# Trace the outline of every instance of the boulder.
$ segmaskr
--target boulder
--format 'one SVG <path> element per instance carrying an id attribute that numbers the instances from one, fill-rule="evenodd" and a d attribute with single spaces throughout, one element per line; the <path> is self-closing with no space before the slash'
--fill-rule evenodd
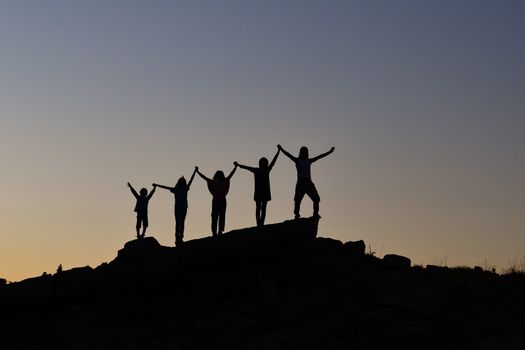
<path id="1" fill-rule="evenodd" d="M 164 250 L 163 248 L 154 237 L 147 237 L 143 238 L 137 239 L 127 242 L 124 246 L 124 248 L 118 251 L 117 260 L 131 260 L 145 258 L 149 257 L 154 256 Z"/>
<path id="2" fill-rule="evenodd" d="M 319 237 L 312 241 L 311 247 L 311 251 L 314 252 L 318 253 L 325 252 L 337 252 L 341 250 L 343 246 L 343 244 L 341 241 L 329 238 L 321 237 Z"/>
<path id="3" fill-rule="evenodd" d="M 399 269 L 408 268 L 411 266 L 411 261 L 409 258 L 402 256 L 394 254 L 388 254 L 383 257 L 384 264 L 389 268 L 395 269 Z"/>
<path id="4" fill-rule="evenodd" d="M 364 241 L 362 240 L 358 240 L 360 241 L 349 241 L 345 243 L 343 247 L 345 252 L 346 252 L 353 255 L 363 255 L 365 254 L 366 246 Z"/>

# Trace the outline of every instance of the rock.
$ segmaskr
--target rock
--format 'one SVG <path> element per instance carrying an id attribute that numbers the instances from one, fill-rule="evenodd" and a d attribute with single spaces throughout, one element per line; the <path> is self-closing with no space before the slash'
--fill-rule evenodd
<path id="1" fill-rule="evenodd" d="M 349 241 L 345 243 L 344 242 L 343 248 L 344 246 L 344 251 L 350 254 L 355 255 L 363 255 L 365 254 L 366 246 L 364 241 L 362 240 L 358 240 L 360 241 Z"/>
<path id="2" fill-rule="evenodd" d="M 343 244 L 341 241 L 329 238 L 322 237 L 318 237 L 312 243 L 311 248 L 312 252 L 317 252 L 315 253 L 324 252 L 335 252 L 339 251 L 343 248 Z"/>
<path id="3" fill-rule="evenodd" d="M 211 267 L 216 266 L 217 262 L 237 267 L 240 261 L 246 264 L 250 262 L 267 259 L 270 253 L 272 259 L 285 258 L 302 250 L 304 246 L 316 241 L 318 218 L 302 218 L 295 220 L 290 220 L 280 223 L 266 225 L 262 227 L 256 227 L 234 230 L 217 237 L 207 237 L 185 242 L 181 248 L 177 248 L 177 254 L 186 265 L 208 269 Z"/>
<path id="4" fill-rule="evenodd" d="M 411 265 L 411 261 L 409 258 L 402 256 L 394 254 L 388 254 L 383 257 L 383 260 L 385 264 L 388 268 L 396 269 L 400 269 L 409 268 Z"/>
<path id="5" fill-rule="evenodd" d="M 149 257 L 157 254 L 163 250 L 161 246 L 158 242 L 154 237 L 146 237 L 127 242 L 124 246 L 124 248 L 118 251 L 117 260 L 129 260 Z"/>

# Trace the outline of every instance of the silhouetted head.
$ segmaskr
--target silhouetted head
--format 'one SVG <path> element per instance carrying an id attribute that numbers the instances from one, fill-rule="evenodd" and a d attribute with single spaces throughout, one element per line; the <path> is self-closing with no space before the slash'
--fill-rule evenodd
<path id="1" fill-rule="evenodd" d="M 267 169 L 269 165 L 268 160 L 267 158 L 263 157 L 259 159 L 259 168 L 262 169 Z"/>
<path id="2" fill-rule="evenodd" d="M 140 191 L 140 195 L 143 197 L 146 197 L 148 193 L 147 189 L 146 188 L 142 188 Z"/>
<path id="3" fill-rule="evenodd" d="M 218 181 L 223 181 L 225 180 L 225 176 L 223 172 L 223 171 L 218 170 L 214 175 L 213 180 Z"/>
<path id="4" fill-rule="evenodd" d="M 183 177 L 185 176 L 183 176 L 179 178 L 175 186 L 175 188 L 186 187 L 187 183 L 185 178 Z"/>
<path id="5" fill-rule="evenodd" d="M 309 152 L 307 147 L 305 146 L 300 147 L 299 158 L 304 159 L 308 159 L 309 157 Z"/>

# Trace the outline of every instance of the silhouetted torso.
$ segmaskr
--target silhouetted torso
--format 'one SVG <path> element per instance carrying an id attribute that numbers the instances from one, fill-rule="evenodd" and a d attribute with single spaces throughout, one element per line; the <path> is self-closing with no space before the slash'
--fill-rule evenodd
<path id="1" fill-rule="evenodd" d="M 312 163 L 310 159 L 306 159 L 298 158 L 295 162 L 297 173 L 298 179 L 310 179 L 311 177 L 311 163 Z"/>
<path id="2" fill-rule="evenodd" d="M 270 176 L 270 169 L 264 169 L 256 168 L 253 170 L 255 183 L 254 200 L 257 201 L 271 201 L 270 179 L 269 174 Z"/>
<path id="3" fill-rule="evenodd" d="M 225 181 L 221 181 L 211 180 L 207 181 L 207 185 L 210 192 L 214 198 L 225 198 L 229 191 L 230 184 L 230 180 L 228 179 L 223 180 Z"/>
<path id="4" fill-rule="evenodd" d="M 179 208 L 182 209 L 186 209 L 188 206 L 188 193 L 189 187 L 185 186 L 180 186 L 172 189 L 171 191 L 174 195 L 175 199 L 175 209 Z"/>
<path id="5" fill-rule="evenodd" d="M 148 212 L 148 205 L 150 198 L 148 197 L 138 196 L 137 199 L 136 205 L 134 211 L 141 214 L 147 214 Z"/>

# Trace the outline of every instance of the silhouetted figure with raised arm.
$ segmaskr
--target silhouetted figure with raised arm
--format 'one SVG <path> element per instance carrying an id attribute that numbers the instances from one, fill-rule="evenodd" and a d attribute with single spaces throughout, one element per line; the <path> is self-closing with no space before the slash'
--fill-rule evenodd
<path id="1" fill-rule="evenodd" d="M 223 171 L 217 170 L 212 180 L 201 173 L 198 167 L 195 168 L 198 175 L 207 182 L 207 186 L 212 196 L 212 205 L 211 220 L 212 218 L 211 227 L 213 236 L 221 235 L 224 231 L 225 223 L 225 217 L 227 204 L 226 197 L 229 191 L 230 184 L 230 180 L 234 174 L 238 166 L 234 166 L 234 168 L 226 178 Z M 217 232 L 217 222 L 219 227 Z"/>
<path id="2" fill-rule="evenodd" d="M 234 162 L 234 164 L 242 169 L 248 170 L 254 174 L 254 200 L 256 203 L 256 222 L 258 227 L 263 226 L 265 221 L 267 204 L 271 200 L 270 179 L 270 172 L 274 166 L 281 150 L 278 150 L 270 164 L 268 164 L 268 159 L 264 157 L 259 159 L 259 167 L 257 168 L 244 165 Z"/>
<path id="3" fill-rule="evenodd" d="M 154 183 L 153 186 L 168 190 L 174 194 L 175 204 L 174 208 L 175 224 L 175 243 L 177 247 L 183 243 L 185 222 L 186 214 L 187 214 L 188 202 L 187 195 L 196 173 L 195 169 L 190 179 L 188 184 L 183 176 L 179 178 L 175 186 L 173 187 L 166 186 Z"/>
<path id="4" fill-rule="evenodd" d="M 139 195 L 128 181 L 127 185 L 137 201 L 136 202 L 135 209 L 137 221 L 136 222 L 136 228 L 137 238 L 144 238 L 146 230 L 148 226 L 148 205 L 149 201 L 152 197 L 155 192 L 156 187 L 154 184 L 152 190 L 148 196 L 147 188 L 142 188 Z M 142 226 L 142 234 L 139 234 L 141 226 Z"/>
<path id="5" fill-rule="evenodd" d="M 309 158 L 308 148 L 304 146 L 300 148 L 299 157 L 295 157 L 288 152 L 280 145 L 278 145 L 278 149 L 282 151 L 286 156 L 292 160 L 295 164 L 297 172 L 297 180 L 294 198 L 294 210 L 295 218 L 300 218 L 300 209 L 301 201 L 306 193 L 313 201 L 313 217 L 319 217 L 319 206 L 320 198 L 316 188 L 311 179 L 311 164 L 316 161 L 327 156 L 335 150 L 334 146 L 327 152 L 312 158 Z"/>

